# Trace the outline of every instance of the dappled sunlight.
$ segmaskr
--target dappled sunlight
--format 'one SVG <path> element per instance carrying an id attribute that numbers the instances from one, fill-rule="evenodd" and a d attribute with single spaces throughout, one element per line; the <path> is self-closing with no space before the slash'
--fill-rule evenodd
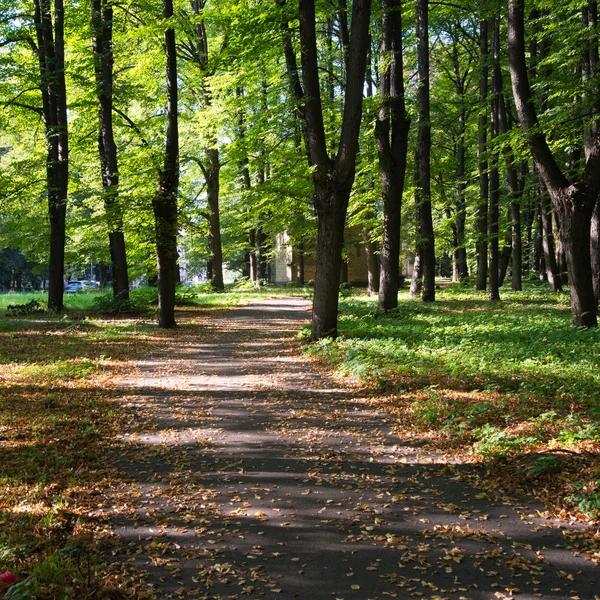
<path id="1" fill-rule="evenodd" d="M 529 506 L 491 485 L 474 456 L 469 464 L 425 446 L 426 436 L 390 408 L 395 401 L 408 404 L 413 418 L 434 419 L 483 405 L 486 411 L 501 411 L 513 396 L 499 390 L 456 388 L 446 385 L 382 397 L 309 368 L 292 338 L 308 317 L 304 300 L 263 302 L 208 319 L 199 311 L 184 312 L 193 321 L 168 332 L 129 322 L 97 322 L 92 329 L 77 325 L 56 335 L 29 331 L 10 348 L 12 337 L 0 338 L 5 364 L 0 385 L 8 417 L 0 423 L 0 457 L 4 464 L 2 523 L 19 523 L 11 535 L 26 535 L 40 544 L 39 557 L 92 538 L 102 541 L 113 561 L 110 572 L 126 579 L 139 597 L 259 597 L 276 594 L 284 598 L 330 597 L 347 599 L 423 597 L 485 599 L 516 590 L 545 597 L 592 596 L 600 553 L 587 543 L 589 561 L 567 549 L 584 543 L 563 533 L 580 531 L 575 523 L 561 529 L 557 521 L 543 517 L 543 506 Z"/>
<path id="2" fill-rule="evenodd" d="M 134 362 L 131 374 L 116 381 L 127 415 L 125 429 L 115 441 L 113 456 L 122 476 L 98 514 L 111 518 L 117 538 L 113 552 L 116 559 L 136 565 L 155 594 L 213 598 L 236 595 L 258 597 L 273 591 L 283 597 L 309 597 L 317 589 L 331 597 L 354 599 L 407 596 L 489 598 L 499 592 L 509 595 L 518 589 L 562 598 L 576 588 L 583 598 L 595 585 L 595 564 L 561 549 L 559 562 L 545 556 L 546 549 L 566 541 L 554 522 L 483 484 L 478 464 L 467 465 L 423 446 L 419 432 L 404 435 L 395 418 L 377 408 L 380 401 L 309 369 L 291 351 L 291 342 L 281 342 L 282 327 L 298 321 L 298 316 L 260 321 L 264 306 L 236 308 L 235 317 L 205 327 L 201 340 L 190 331 L 176 333 L 178 341 L 153 357 Z M 438 388 L 437 394 L 476 406 L 486 392 Z M 563 579 L 559 570 L 574 578 Z"/>

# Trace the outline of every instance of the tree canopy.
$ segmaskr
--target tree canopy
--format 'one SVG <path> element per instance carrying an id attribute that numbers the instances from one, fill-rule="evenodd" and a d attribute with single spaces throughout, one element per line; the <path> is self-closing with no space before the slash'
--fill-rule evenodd
<path id="1" fill-rule="evenodd" d="M 523 277 L 547 278 L 552 286 L 570 285 L 574 323 L 594 327 L 600 291 L 599 207 L 600 113 L 597 1 L 481 0 L 478 4 L 355 0 L 213 2 L 209 0 L 174 0 L 172 10 L 155 2 L 114 2 L 110 0 L 0 0 L 0 246 L 12 270 L 3 287 L 49 283 L 49 308 L 62 309 L 62 281 L 94 268 L 105 285 L 112 280 L 115 295 L 126 294 L 131 283 L 156 282 L 161 242 L 161 218 L 168 216 L 179 277 L 209 279 L 215 288 L 223 288 L 223 267 L 255 281 L 268 277 L 282 235 L 291 248 L 292 280 L 304 283 L 303 259 L 316 259 L 314 337 L 335 334 L 338 286 L 350 248 L 359 243 L 365 248 L 370 292 L 375 293 L 381 280 L 380 309 L 393 310 L 401 278 L 424 275 L 423 300 L 434 300 L 433 275 L 489 290 L 491 300 L 499 298 L 504 280 L 518 290 Z M 158 211 L 166 176 L 171 200 Z M 174 145 L 179 158 L 166 160 L 164 149 Z M 171 294 L 178 276 L 175 271 L 167 284 Z M 173 137 L 174 117 L 178 119 L 178 137 Z"/>

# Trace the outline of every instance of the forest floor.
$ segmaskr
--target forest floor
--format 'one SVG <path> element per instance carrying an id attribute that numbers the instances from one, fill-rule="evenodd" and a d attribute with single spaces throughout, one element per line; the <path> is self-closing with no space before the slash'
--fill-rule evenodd
<path id="1" fill-rule="evenodd" d="M 134 597 L 223 599 L 278 598 L 363 600 L 412 597 L 438 599 L 535 598 L 597 600 L 600 586 L 599 556 L 582 551 L 583 524 L 542 517 L 544 507 L 476 485 L 486 475 L 482 467 L 424 447 L 416 436 L 405 437 L 395 426 L 395 418 L 355 384 L 331 377 L 301 355 L 295 336 L 310 316 L 306 300 L 278 299 L 258 301 L 213 315 L 188 319 L 172 337 L 162 336 L 155 352 L 146 351 L 113 382 L 111 396 L 120 397 L 126 415 L 109 455 L 116 469 L 109 492 L 100 494 L 94 514 L 112 530 L 114 570 L 134 568 L 142 575 Z"/>

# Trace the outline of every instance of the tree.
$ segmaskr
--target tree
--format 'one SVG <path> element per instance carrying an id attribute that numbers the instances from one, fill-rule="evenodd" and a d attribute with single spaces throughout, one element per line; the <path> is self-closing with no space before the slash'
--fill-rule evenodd
<path id="1" fill-rule="evenodd" d="M 508 25 L 509 37 L 509 56 L 513 93 L 521 125 L 527 136 L 527 140 L 538 172 L 550 195 L 561 222 L 561 236 L 564 244 L 569 274 L 569 282 L 573 320 L 576 326 L 597 327 L 597 305 L 593 287 L 590 248 L 590 233 L 591 219 L 600 189 L 600 136 L 596 134 L 588 139 L 586 146 L 586 159 L 582 177 L 568 179 L 558 164 L 539 124 L 535 107 L 533 103 L 525 57 L 524 12 L 524 0 L 509 0 Z"/>
<path id="2" fill-rule="evenodd" d="M 487 138 L 488 128 L 487 110 L 489 77 L 489 24 L 488 19 L 484 17 L 480 23 L 480 33 L 479 37 L 480 57 L 479 106 L 478 141 L 479 199 L 479 205 L 477 211 L 477 281 L 476 286 L 477 290 L 485 290 L 487 283 L 487 258 L 488 254 L 487 247 L 488 211 L 489 189 L 488 156 Z"/>
<path id="3" fill-rule="evenodd" d="M 167 128 L 163 167 L 160 172 L 158 188 L 153 199 L 153 208 L 155 219 L 155 226 L 158 272 L 158 316 L 159 326 L 163 328 L 171 328 L 175 326 L 175 292 L 177 280 L 177 200 L 179 177 L 178 105 L 177 74 L 177 61 L 175 37 L 175 30 L 169 22 L 164 34 L 165 46 L 167 102 Z M 163 17 L 166 21 L 173 17 L 173 0 L 163 0 Z"/>
<path id="4" fill-rule="evenodd" d="M 430 86 L 429 51 L 429 0 L 417 0 L 416 9 L 416 28 L 418 63 L 418 87 L 417 91 L 418 109 L 417 147 L 415 159 L 415 200 L 417 208 L 417 252 L 419 256 L 419 269 L 415 268 L 415 276 L 422 276 L 423 283 L 422 290 L 422 300 L 426 302 L 435 301 L 435 260 L 434 237 L 431 200 L 431 139 Z"/>
<path id="5" fill-rule="evenodd" d="M 405 108 L 402 51 L 402 21 L 401 16 L 402 4 L 401 0 L 383 0 L 382 35 L 381 45 L 380 104 L 375 130 L 379 160 L 379 168 L 382 185 L 383 230 L 380 257 L 379 307 L 384 310 L 396 308 L 398 304 L 398 277 L 400 246 L 400 233 L 402 200 L 406 167 L 410 121 Z"/>
<path id="6" fill-rule="evenodd" d="M 500 131 L 500 104 L 501 100 L 500 59 L 500 37 L 499 16 L 491 18 L 492 36 L 491 44 L 492 64 L 492 87 L 491 110 L 491 135 L 492 149 L 490 157 L 489 186 L 489 217 L 488 221 L 489 243 L 489 297 L 491 301 L 499 300 L 499 209 L 500 193 L 498 145 L 498 138 Z"/>
<path id="7" fill-rule="evenodd" d="M 129 299 L 129 284 L 123 225 L 123 212 L 119 203 L 119 174 L 117 152 L 113 124 L 113 69 L 114 65 L 112 31 L 113 33 L 113 9 L 112 0 L 92 0 L 92 17 L 91 21 L 93 37 L 94 66 L 96 82 L 96 91 L 99 105 L 98 114 L 99 123 L 98 144 L 100 156 L 104 202 L 109 230 L 109 241 L 112 269 L 112 286 L 115 299 L 125 300 Z"/>
<path id="8" fill-rule="evenodd" d="M 206 211 L 208 226 L 210 257 L 209 262 L 211 274 L 210 279 L 212 287 L 217 290 L 224 290 L 223 275 L 223 260 L 219 202 L 221 161 L 216 135 L 210 134 L 207 142 L 207 146 L 204 150 L 205 159 L 201 160 L 196 157 L 196 161 L 201 168 L 206 183 L 207 207 Z M 209 111 L 213 102 L 208 78 L 215 73 L 209 62 L 209 41 L 204 16 L 206 5 L 206 0 L 191 0 L 192 15 L 193 19 L 187 28 L 187 40 L 181 43 L 184 57 L 195 64 L 199 72 L 199 77 L 197 98 L 201 99 L 204 109 Z"/>
<path id="9" fill-rule="evenodd" d="M 313 180 L 315 188 L 315 205 L 318 217 L 318 237 L 312 321 L 312 339 L 316 340 L 328 336 L 335 336 L 337 332 L 337 314 L 344 227 L 349 198 L 355 175 L 355 165 L 362 111 L 363 88 L 369 39 L 368 32 L 371 4 L 370 0 L 355 0 L 352 9 L 352 29 L 348 52 L 348 66 L 341 132 L 335 158 L 329 156 L 326 142 L 319 79 L 315 6 L 314 0 L 300 0 L 299 10 L 302 51 L 302 75 L 304 86 L 304 116 L 306 123 L 306 134 L 313 171 Z"/>
<path id="10" fill-rule="evenodd" d="M 59 312 L 63 310 L 65 235 L 69 171 L 69 154 L 65 73 L 64 5 L 62 0 L 54 0 L 54 11 L 51 0 L 34 0 L 34 19 L 37 43 L 36 51 L 39 63 L 40 85 L 45 129 L 48 212 L 50 225 L 48 308 Z"/>

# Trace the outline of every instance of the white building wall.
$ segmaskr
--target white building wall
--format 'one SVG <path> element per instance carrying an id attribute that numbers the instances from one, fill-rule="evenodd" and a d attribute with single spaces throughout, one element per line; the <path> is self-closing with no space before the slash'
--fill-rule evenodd
<path id="1" fill-rule="evenodd" d="M 271 277 L 271 282 L 277 284 L 284 284 L 291 281 L 292 252 L 289 237 L 286 233 L 281 233 L 276 235 L 273 250 Z"/>

